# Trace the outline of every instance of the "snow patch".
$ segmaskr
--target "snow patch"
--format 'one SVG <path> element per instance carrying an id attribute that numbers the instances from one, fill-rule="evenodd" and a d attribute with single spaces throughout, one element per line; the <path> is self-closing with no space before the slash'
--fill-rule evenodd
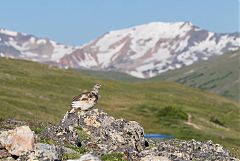
<path id="1" fill-rule="evenodd" d="M 59 59 L 60 59 L 65 55 L 72 53 L 72 52 L 76 49 L 70 46 L 66 46 L 61 44 L 60 45 L 55 42 L 56 41 L 50 41 L 51 45 L 53 46 L 54 50 L 51 56 L 51 61 L 59 61 Z"/>
<path id="2" fill-rule="evenodd" d="M 48 42 L 44 39 L 38 39 L 37 42 L 37 44 L 46 44 Z"/>
<path id="3" fill-rule="evenodd" d="M 145 78 L 145 75 L 144 77 L 143 73 L 135 71 L 127 71 L 125 72 L 135 77 L 140 78 Z"/>
<path id="4" fill-rule="evenodd" d="M 15 37 L 15 35 L 16 37 L 18 33 L 17 32 L 4 29 L 0 29 L 0 33 L 11 36 Z"/>
<path id="5" fill-rule="evenodd" d="M 117 48 L 112 49 L 107 52 L 102 52 L 104 51 L 97 53 L 97 57 L 98 61 L 102 63 L 102 67 L 107 67 L 111 62 L 113 60 L 117 57 L 115 56 L 119 56 L 116 54 L 124 45 L 125 44 L 122 44 L 116 47 Z"/>
<path id="6" fill-rule="evenodd" d="M 34 44 L 36 39 L 33 37 L 31 37 L 29 41 L 31 44 Z"/>

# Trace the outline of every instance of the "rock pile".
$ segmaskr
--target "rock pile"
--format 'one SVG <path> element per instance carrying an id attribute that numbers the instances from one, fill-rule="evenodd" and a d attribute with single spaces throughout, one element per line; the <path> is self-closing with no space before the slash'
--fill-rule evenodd
<path id="1" fill-rule="evenodd" d="M 94 154 L 100 156 L 109 153 L 117 153 L 136 154 L 143 150 L 145 147 L 144 131 L 142 127 L 138 123 L 134 121 L 128 121 L 121 119 L 116 119 L 97 109 L 89 111 L 83 111 L 78 114 L 70 113 L 66 113 L 63 119 L 60 124 L 48 128 L 43 132 L 41 137 L 48 138 L 52 140 L 58 144 L 67 146 L 69 144 L 74 145 L 78 147 L 83 147 Z"/>
<path id="2" fill-rule="evenodd" d="M 187 141 L 174 139 L 162 140 L 144 139 L 144 130 L 136 121 L 128 121 L 121 119 L 116 119 L 110 116 L 106 113 L 97 109 L 93 110 L 76 113 L 66 113 L 64 117 L 59 124 L 47 126 L 38 133 L 34 133 L 28 126 L 24 125 L 27 122 L 16 121 L 14 120 L 5 122 L 2 124 L 4 128 L 0 127 L 0 160 L 13 160 L 26 161 L 24 160 L 34 161 L 38 160 L 43 161 L 58 161 L 62 160 L 77 161 L 98 161 L 102 160 L 131 161 L 168 161 L 172 160 L 176 161 L 191 160 L 239 160 L 232 157 L 220 144 L 214 144 L 210 141 L 206 142 L 201 142 L 193 140 Z M 11 129 L 5 128 L 7 127 L 11 127 Z"/>

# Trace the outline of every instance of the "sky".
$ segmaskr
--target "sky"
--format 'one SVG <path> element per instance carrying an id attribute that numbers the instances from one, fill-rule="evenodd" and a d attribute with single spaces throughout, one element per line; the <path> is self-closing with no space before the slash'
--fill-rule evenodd
<path id="1" fill-rule="evenodd" d="M 109 31 L 125 28 L 156 21 L 167 22 L 190 21 L 195 25 L 213 32 L 227 33 L 240 31 L 239 16 L 240 0 L 1 0 L 0 4 L 1 8 L 0 21 L 0 28 L 5 28 L 11 30 L 32 34 L 41 37 L 46 37 L 65 44 L 72 45 L 80 45 L 88 42 Z"/>

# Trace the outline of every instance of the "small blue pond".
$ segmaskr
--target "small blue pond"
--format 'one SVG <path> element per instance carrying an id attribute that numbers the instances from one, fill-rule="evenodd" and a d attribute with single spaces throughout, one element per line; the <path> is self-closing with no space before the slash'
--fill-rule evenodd
<path id="1" fill-rule="evenodd" d="M 160 139 L 173 138 L 173 136 L 172 135 L 158 134 L 145 134 L 144 137 L 147 138 L 153 138 Z"/>

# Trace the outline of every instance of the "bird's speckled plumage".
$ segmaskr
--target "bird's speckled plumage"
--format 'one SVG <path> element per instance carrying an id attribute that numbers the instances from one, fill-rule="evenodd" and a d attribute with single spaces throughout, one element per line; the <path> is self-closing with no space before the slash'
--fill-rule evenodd
<path id="1" fill-rule="evenodd" d="M 71 104 L 71 109 L 70 113 L 74 112 L 79 109 L 85 111 L 83 110 L 87 110 L 93 107 L 97 102 L 99 97 L 98 98 L 98 93 L 101 86 L 100 84 L 95 84 L 93 88 L 90 92 L 81 93 L 80 95 L 74 97 Z"/>

